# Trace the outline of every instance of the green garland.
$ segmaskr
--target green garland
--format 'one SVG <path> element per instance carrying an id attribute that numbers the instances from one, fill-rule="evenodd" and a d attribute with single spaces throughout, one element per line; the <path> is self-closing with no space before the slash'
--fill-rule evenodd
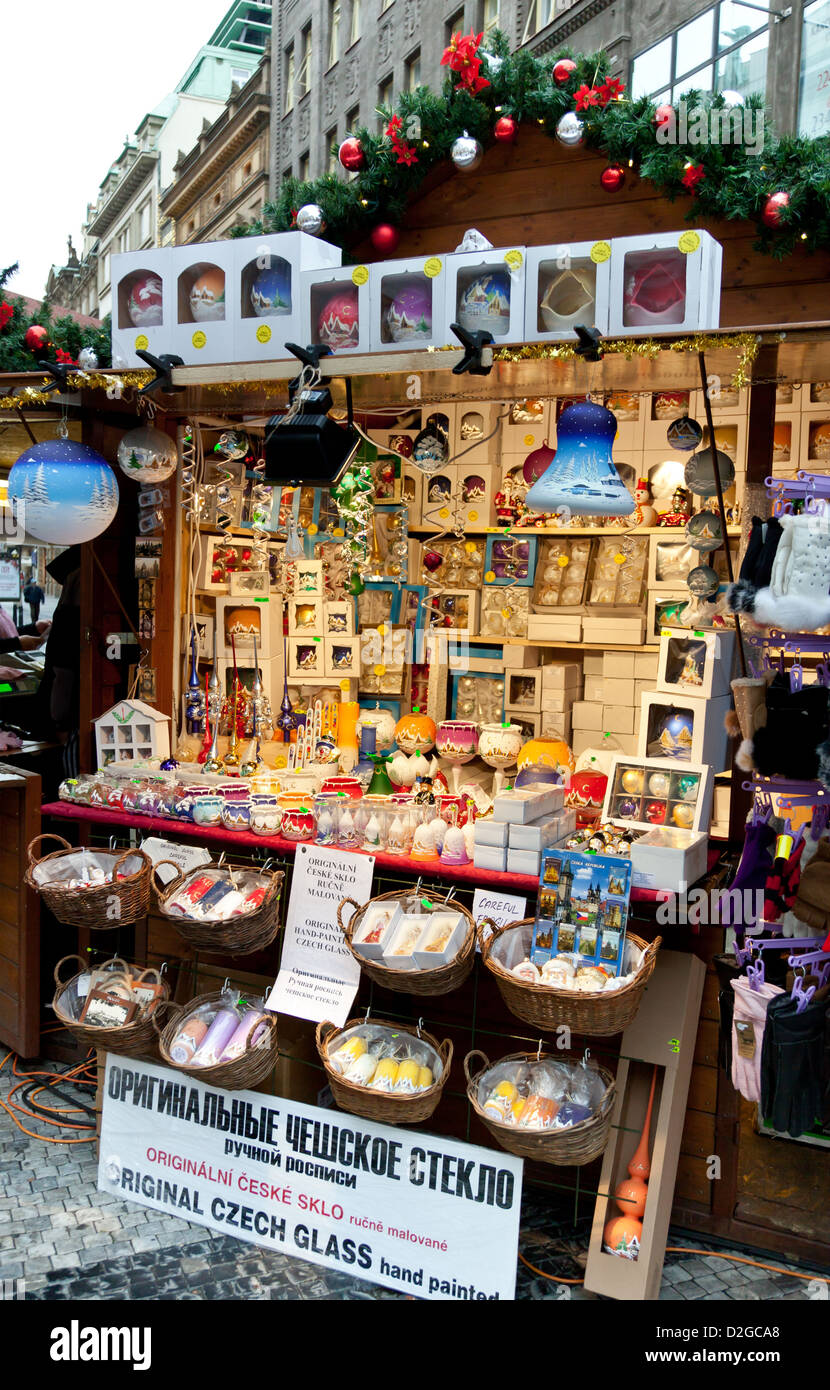
<path id="1" fill-rule="evenodd" d="M 110 316 L 104 319 L 100 328 L 82 327 L 69 315 L 54 320 L 51 306 L 44 302 L 32 315 L 28 312 L 24 300 L 7 294 L 6 285 L 18 269 L 16 264 L 0 271 L 0 306 L 7 305 L 11 310 L 0 308 L 0 372 L 7 373 L 36 371 L 36 359 L 24 342 L 25 335 L 30 326 L 39 325 L 47 330 L 52 346 L 47 355 L 50 360 L 60 360 L 59 353 L 76 362 L 81 348 L 90 347 L 97 353 L 99 366 L 108 366 L 111 361 L 111 339 Z"/>
<path id="2" fill-rule="evenodd" d="M 378 223 L 403 224 L 409 200 L 433 167 L 449 159 L 453 141 L 466 130 L 486 148 L 494 143 L 493 128 L 499 114 L 510 115 L 523 124 L 541 124 L 551 139 L 563 114 L 574 110 L 576 91 L 602 83 L 610 71 L 608 54 L 578 55 L 569 50 L 539 57 L 525 49 L 511 54 L 506 37 L 499 33 L 488 37 L 481 70 L 490 82 L 475 98 L 456 85 L 455 75 L 448 71 L 441 96 L 424 87 L 400 95 L 394 108 L 379 108 L 381 116 L 400 116 L 405 140 L 409 118 L 416 117 L 421 136 L 413 141 L 418 163 L 399 164 L 391 141 L 363 126 L 352 133 L 360 139 L 366 164 L 351 181 L 329 174 L 315 181 L 283 180 L 276 200 L 266 204 L 259 220 L 232 228 L 232 237 L 290 230 L 299 207 L 313 202 L 323 209 L 326 239 L 348 250 L 367 237 Z M 586 145 L 605 154 L 610 163 L 633 167 L 669 200 L 690 196 L 682 181 L 690 165 L 703 169 L 685 220 L 738 219 L 756 222 L 758 249 L 781 260 L 801 241 L 808 247 L 830 247 L 830 137 L 815 139 L 787 136 L 777 140 L 763 114 L 763 97 L 749 96 L 744 107 L 763 122 L 763 152 L 759 157 L 742 144 L 660 144 L 655 138 L 654 103 L 646 97 L 633 101 L 626 97 L 580 111 Z M 786 190 L 790 200 L 778 227 L 770 230 L 760 217 L 768 194 Z M 687 92 L 687 108 L 720 109 L 725 106 L 721 95 Z M 568 81 L 560 86 L 553 80 L 552 69 L 564 57 L 577 64 Z"/>

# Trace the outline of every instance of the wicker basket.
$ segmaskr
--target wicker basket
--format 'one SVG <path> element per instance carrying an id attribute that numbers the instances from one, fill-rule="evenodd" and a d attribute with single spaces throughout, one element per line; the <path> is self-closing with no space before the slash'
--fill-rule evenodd
<path id="1" fill-rule="evenodd" d="M 483 931 L 478 931 L 483 963 L 495 978 L 502 999 L 511 1013 L 537 1030 L 551 1031 L 562 1025 L 568 1025 L 573 1032 L 588 1036 L 611 1036 L 621 1033 L 634 1018 L 639 1008 L 643 993 L 654 968 L 662 938 L 658 937 L 650 944 L 629 932 L 626 939 L 644 953 L 642 963 L 634 979 L 627 985 L 613 991 L 594 993 L 582 993 L 545 985 L 538 985 L 519 980 L 497 961 L 492 959 L 492 947 L 503 934 L 527 928 L 535 919 L 530 918 L 498 928 L 485 941 Z"/>
<path id="2" fill-rule="evenodd" d="M 132 848 L 122 852 L 98 849 L 94 851 L 98 857 L 111 863 L 109 881 L 86 888 L 67 887 L 59 884 L 41 884 L 34 880 L 34 870 L 41 865 L 56 861 L 67 855 L 80 853 L 81 849 L 72 847 L 61 836 L 46 834 L 34 838 L 27 847 L 28 865 L 24 878 L 25 883 L 40 895 L 57 920 L 65 924 L 97 930 L 111 930 L 137 921 L 147 914 L 149 907 L 151 861 L 140 849 Z M 36 860 L 33 849 L 44 840 L 55 840 L 62 848 Z M 117 876 L 120 867 L 130 859 L 141 860 L 141 869 L 120 880 Z"/>
<path id="3" fill-rule="evenodd" d="M 183 1017 L 203 1005 L 212 1004 L 222 1005 L 224 998 L 223 991 L 216 991 L 196 997 L 184 1006 L 170 1002 L 165 1007 L 168 1012 L 177 1011 L 161 1029 L 157 1019 L 162 1010 L 158 1008 L 151 1017 L 159 1035 L 159 1051 L 164 1064 L 208 1085 L 228 1090 L 249 1089 L 257 1085 L 273 1071 L 278 1057 L 275 1015 L 266 1015 L 267 1032 L 252 1046 L 253 1035 L 259 1030 L 254 1029 L 241 1056 L 212 1066 L 196 1066 L 177 1063 L 171 1059 L 169 1050 L 177 1034 Z"/>
<path id="4" fill-rule="evenodd" d="M 224 921 L 208 922 L 172 914 L 166 907 L 168 901 L 184 882 L 205 872 L 205 866 L 185 873 L 171 860 L 161 860 L 155 865 L 152 876 L 153 888 L 159 912 L 190 945 L 206 951 L 234 955 L 250 954 L 269 946 L 275 939 L 280 929 L 279 913 L 284 872 L 267 870 L 270 880 L 261 906 L 253 912 L 236 916 Z M 167 885 L 160 887 L 156 881 L 156 872 L 161 864 L 169 864 L 177 870 L 176 877 Z M 252 865 L 226 865 L 226 867 L 249 871 Z"/>
<path id="5" fill-rule="evenodd" d="M 331 1066 L 328 1059 L 328 1047 L 333 1036 L 339 1035 L 364 1022 L 362 1018 L 350 1019 L 342 1028 L 328 1021 L 317 1024 L 316 1045 L 335 1100 L 339 1108 L 377 1122 L 396 1124 L 413 1124 L 428 1119 L 437 1107 L 450 1072 L 453 1050 L 450 1039 L 440 1043 L 423 1029 L 379 1019 L 371 1021 L 428 1042 L 439 1055 L 443 1064 L 441 1078 L 428 1090 L 410 1095 L 396 1095 L 372 1090 L 348 1081 Z"/>
<path id="6" fill-rule="evenodd" d="M 461 914 L 467 921 L 467 936 L 457 955 L 450 963 L 428 971 L 403 971 L 388 967 L 378 961 L 367 960 L 355 951 L 352 944 L 352 937 L 366 911 L 376 904 L 401 898 L 401 890 L 377 896 L 361 906 L 353 898 L 345 898 L 340 902 L 337 912 L 337 919 L 347 947 L 359 965 L 362 972 L 375 983 L 389 990 L 416 996 L 433 996 L 446 994 L 459 987 L 467 978 L 473 967 L 475 956 L 476 929 L 474 919 L 467 909 L 455 902 L 446 904 L 448 908 Z M 347 926 L 343 925 L 342 912 L 347 905 L 356 908 Z"/>
<path id="7" fill-rule="evenodd" d="M 52 1007 L 60 1023 L 77 1038 L 80 1043 L 93 1048 L 134 1056 L 157 1056 L 157 1034 L 153 1024 L 153 1014 L 167 1002 L 169 990 L 159 971 L 152 968 L 130 967 L 134 973 L 140 973 L 140 978 L 153 977 L 157 983 L 162 984 L 163 993 L 152 1012 L 135 1021 L 120 1027 L 107 1028 L 98 1026 L 88 1026 L 72 1019 L 61 1009 L 61 998 L 80 976 L 87 973 L 89 967 L 80 956 L 70 954 L 60 960 L 53 971 L 56 988 L 52 1003 Z M 77 973 L 65 981 L 60 978 L 61 968 L 69 961 L 77 961 L 81 968 Z"/>
<path id="8" fill-rule="evenodd" d="M 478 1086 L 483 1074 L 493 1066 L 484 1053 L 476 1049 L 467 1054 L 463 1062 L 469 1102 L 476 1114 L 502 1148 L 516 1156 L 558 1166 L 584 1166 L 603 1154 L 609 1139 L 616 1087 L 615 1079 L 604 1067 L 596 1065 L 595 1069 L 606 1084 L 606 1091 L 598 1111 L 589 1119 L 564 1129 L 531 1131 L 500 1123 L 485 1114 L 477 1099 Z M 521 1052 L 506 1056 L 500 1061 L 528 1063 L 547 1059 L 562 1061 L 561 1057 L 541 1052 Z M 483 1064 L 473 1073 L 471 1063 L 479 1057 Z"/>

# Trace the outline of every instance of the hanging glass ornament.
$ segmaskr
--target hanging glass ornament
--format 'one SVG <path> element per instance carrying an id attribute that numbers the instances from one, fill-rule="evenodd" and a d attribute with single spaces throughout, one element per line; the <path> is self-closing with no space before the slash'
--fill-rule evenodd
<path id="1" fill-rule="evenodd" d="M 709 552 L 717 549 L 723 544 L 723 534 L 720 516 L 717 512 L 710 510 L 704 510 L 690 518 L 685 530 L 686 538 L 694 550 L 701 552 Z"/>
<path id="2" fill-rule="evenodd" d="M 692 455 L 685 467 L 685 480 L 687 488 L 696 495 L 707 498 L 717 494 L 717 482 L 715 472 L 715 462 L 711 448 L 706 448 Z M 722 492 L 726 492 L 735 481 L 735 468 L 732 459 L 720 450 L 715 451 Z"/>
<path id="3" fill-rule="evenodd" d="M 619 476 L 613 462 L 612 445 L 617 429 L 617 422 L 613 414 L 603 406 L 587 401 L 568 406 L 561 414 L 557 429 L 557 451 L 547 469 L 528 491 L 524 503 L 528 511 L 553 513 L 567 508 L 571 514 L 628 516 L 634 511 L 635 503 Z"/>
<path id="4" fill-rule="evenodd" d="M 574 148 L 581 144 L 584 137 L 584 124 L 574 112 L 566 112 L 560 119 L 556 128 L 556 137 L 565 147 Z"/>
<path id="5" fill-rule="evenodd" d="M 451 158 L 457 169 L 463 172 L 470 172 L 477 168 L 483 159 L 483 148 L 480 142 L 465 131 L 453 142 L 450 153 Z"/>

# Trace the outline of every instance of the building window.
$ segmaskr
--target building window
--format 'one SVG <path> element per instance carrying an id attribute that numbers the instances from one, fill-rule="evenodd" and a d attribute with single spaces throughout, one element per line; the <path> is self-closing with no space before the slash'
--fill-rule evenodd
<path id="1" fill-rule="evenodd" d="M 346 124 L 345 129 L 347 135 L 353 134 L 357 129 L 360 122 L 360 116 L 359 105 L 349 111 L 346 116 Z"/>
<path id="2" fill-rule="evenodd" d="M 421 57 L 420 50 L 416 50 L 406 61 L 405 68 L 405 86 L 408 91 L 412 92 L 420 85 L 421 79 Z"/>
<path id="3" fill-rule="evenodd" d="M 310 175 L 310 159 L 309 152 L 307 151 L 300 156 L 299 167 L 299 179 L 303 182 L 309 181 Z"/>
<path id="4" fill-rule="evenodd" d="M 445 30 L 445 43 L 448 45 L 451 41 L 454 34 L 459 33 L 463 33 L 464 27 L 464 10 L 462 6 L 446 21 Z"/>
<path id="5" fill-rule="evenodd" d="M 293 176 L 293 169 L 291 165 L 290 165 L 284 169 L 282 177 L 283 181 L 290 180 Z"/>
<path id="6" fill-rule="evenodd" d="M 340 37 L 341 7 L 340 0 L 330 0 L 329 9 L 329 25 L 330 33 L 328 67 L 332 66 L 338 62 L 340 54 Z"/>
<path id="7" fill-rule="evenodd" d="M 492 30 L 498 27 L 499 23 L 499 0 L 483 0 L 482 18 L 480 27 L 485 35 Z"/>
<path id="8" fill-rule="evenodd" d="M 350 46 L 356 42 L 360 37 L 361 33 L 361 0 L 352 0 L 349 42 Z"/>
<path id="9" fill-rule="evenodd" d="M 388 111 L 392 108 L 394 97 L 394 87 L 392 74 L 378 85 L 378 104 L 379 111 L 384 108 Z M 388 121 L 388 115 L 378 114 L 378 131 L 382 133 Z"/>
<path id="10" fill-rule="evenodd" d="M 526 42 L 531 37 L 537 33 L 551 22 L 554 12 L 554 0 L 531 0 L 524 29 L 522 42 Z"/>
<path id="11" fill-rule="evenodd" d="M 231 68 L 231 77 L 232 83 L 236 83 L 240 87 L 244 86 L 251 74 L 247 69 L 237 68 Z"/>
<path id="12" fill-rule="evenodd" d="M 311 24 L 303 30 L 301 38 L 301 56 L 297 74 L 296 87 L 297 97 L 300 98 L 308 92 L 310 84 L 311 38 Z"/>
<path id="13" fill-rule="evenodd" d="M 141 208 L 139 212 L 139 241 L 141 245 L 150 237 L 150 201 L 148 200 Z"/>
<path id="14" fill-rule="evenodd" d="M 830 31 L 830 0 L 817 0 L 804 8 L 802 16 L 801 63 L 798 122 L 798 135 L 809 137 L 820 137 L 830 133 Z"/>
<path id="15" fill-rule="evenodd" d="M 723 0 L 634 58 L 632 63 L 630 87 L 633 100 L 646 95 L 657 101 L 676 101 L 691 89 L 707 92 L 735 90 L 745 97 L 752 93 L 765 94 L 769 28 L 765 15 L 761 24 L 758 5 L 741 4 L 741 0 Z"/>
<path id="16" fill-rule="evenodd" d="M 390 6 L 393 2 L 393 0 L 381 0 L 381 13 L 385 12 Z"/>
<path id="17" fill-rule="evenodd" d="M 294 47 L 293 45 L 286 51 L 285 68 L 285 93 L 284 112 L 287 113 L 293 109 L 295 94 L 295 58 Z"/>
<path id="18" fill-rule="evenodd" d="M 330 174 L 336 174 L 340 167 L 337 153 L 338 149 L 338 137 L 337 126 L 328 131 L 325 137 L 326 163 L 326 171 Z"/>
<path id="19" fill-rule="evenodd" d="M 195 220 L 189 220 L 187 227 L 187 232 L 190 236 L 195 230 Z"/>

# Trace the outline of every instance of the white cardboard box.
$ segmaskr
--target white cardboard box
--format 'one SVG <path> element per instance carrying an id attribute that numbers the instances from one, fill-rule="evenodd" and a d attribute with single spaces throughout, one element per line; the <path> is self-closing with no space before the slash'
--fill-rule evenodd
<path id="1" fill-rule="evenodd" d="M 542 707 L 542 672 L 544 668 L 537 667 L 513 668 L 505 673 L 505 705 L 520 712 L 539 712 Z"/>
<path id="2" fill-rule="evenodd" d="M 583 658 L 583 671 L 586 678 L 590 675 L 601 677 L 603 673 L 604 658 L 604 654 L 600 653 L 586 652 Z"/>
<path id="3" fill-rule="evenodd" d="M 603 705 L 594 702 L 578 701 L 572 705 L 571 712 L 572 727 L 577 730 L 589 730 L 601 733 L 605 729 L 603 710 Z"/>
<path id="4" fill-rule="evenodd" d="M 136 349 L 146 350 L 156 355 L 173 351 L 173 336 L 176 322 L 175 301 L 175 281 L 172 256 L 170 250 L 152 249 L 111 255 L 112 307 L 112 361 L 114 367 L 136 367 L 146 370 L 147 364 L 138 357 Z M 157 288 L 152 277 L 161 282 L 161 305 L 158 298 Z"/>
<path id="5" fill-rule="evenodd" d="M 446 259 L 447 284 L 446 289 L 444 342 L 457 342 L 450 326 L 454 321 L 471 332 L 482 330 L 493 333 L 496 344 L 525 341 L 525 247 L 451 253 Z"/>
<path id="6" fill-rule="evenodd" d="M 641 695 L 641 717 L 638 738 L 638 751 L 641 757 L 665 756 L 664 749 L 673 748 L 672 756 L 677 757 L 678 765 L 682 766 L 681 752 L 692 763 L 706 763 L 714 773 L 724 771 L 729 765 L 728 737 L 724 725 L 724 717 L 732 704 L 731 695 L 708 700 L 704 697 L 649 691 Z M 666 729 L 661 733 L 660 727 L 664 719 L 688 716 L 691 720 L 691 734 L 678 726 L 677 730 Z"/>
<path id="7" fill-rule="evenodd" d="M 539 851 L 558 842 L 573 831 L 577 825 L 575 811 L 565 808 L 554 816 L 546 817 L 524 824 L 509 824 L 508 849 L 519 849 Z"/>
<path id="8" fill-rule="evenodd" d="M 360 638 L 356 636 L 324 637 L 325 653 L 325 675 L 337 679 L 350 678 L 359 678 L 361 669 L 360 656 Z"/>
<path id="9" fill-rule="evenodd" d="M 578 615 L 550 614 L 528 614 L 528 638 L 532 641 L 556 640 L 579 642 L 582 638 L 583 618 Z"/>
<path id="10" fill-rule="evenodd" d="M 653 829 L 657 823 L 705 833 L 708 828 L 712 804 L 713 774 L 710 767 L 698 762 L 678 763 L 674 759 L 645 757 L 638 755 L 619 755 L 614 759 L 608 777 L 602 820 L 643 829 Z M 648 807 L 653 802 L 666 806 L 662 823 L 648 817 Z M 635 814 L 628 814 L 623 802 L 635 802 Z M 686 810 L 675 815 L 677 806 L 689 807 L 690 815 Z M 678 825 L 680 819 L 691 823 Z"/>
<path id="11" fill-rule="evenodd" d="M 586 242 L 532 247 L 527 249 L 525 308 L 525 341 L 532 342 L 567 339 L 572 340 L 576 323 L 598 328 L 605 335 L 608 329 L 610 277 L 610 258 L 608 242 Z"/>
<path id="12" fill-rule="evenodd" d="M 605 652 L 603 656 L 603 678 L 608 679 L 629 679 L 635 677 L 635 652 Z"/>
<path id="13" fill-rule="evenodd" d="M 706 231 L 688 229 L 680 232 L 669 232 L 619 238 L 612 240 L 609 327 L 610 336 L 679 333 L 711 330 L 718 327 L 723 250 L 720 244 Z"/>
<path id="14" fill-rule="evenodd" d="M 642 645 L 646 621 L 641 616 L 609 614 L 600 618 L 586 617 L 582 620 L 582 641 L 606 645 Z"/>
<path id="15" fill-rule="evenodd" d="M 582 686 L 582 671 L 580 665 L 575 662 L 546 662 L 542 668 L 543 690 L 564 690 Z"/>
<path id="16" fill-rule="evenodd" d="M 551 783 L 534 783 L 496 795 L 494 802 L 493 818 L 498 821 L 523 824 L 560 811 L 564 806 L 564 786 Z"/>
<path id="17" fill-rule="evenodd" d="M 666 628 L 661 632 L 656 689 L 670 693 L 676 696 L 689 694 L 711 698 L 730 694 L 735 638 L 735 631 L 719 630 L 706 630 L 692 631 L 688 629 Z"/>
<path id="18" fill-rule="evenodd" d="M 570 740 L 572 727 L 570 711 L 566 712 L 543 710 L 540 716 L 540 736 L 555 736 L 563 738 L 566 742 Z"/>
<path id="19" fill-rule="evenodd" d="M 602 676 L 590 676 L 586 674 L 583 691 L 583 698 L 587 701 L 603 703 L 605 697 L 604 684 L 604 680 Z"/>
<path id="20" fill-rule="evenodd" d="M 706 873 L 708 860 L 708 835 L 704 832 L 678 829 L 674 827 L 653 828 L 632 843 L 630 851 L 632 870 L 632 886 L 683 893 Z"/>
<path id="21" fill-rule="evenodd" d="M 635 667 L 634 672 L 635 679 L 647 679 L 656 680 L 659 661 L 659 653 L 640 652 L 634 654 Z"/>
<path id="22" fill-rule="evenodd" d="M 508 823 L 486 819 L 476 819 L 474 826 L 474 845 L 502 849 L 506 848 L 509 842 L 509 833 L 510 827 Z"/>
<path id="23" fill-rule="evenodd" d="M 292 356 L 285 348 L 286 341 L 306 346 L 300 274 L 307 270 L 340 267 L 342 260 L 341 248 L 299 231 L 290 232 L 243 238 L 221 244 L 233 247 L 233 273 L 235 302 L 239 305 L 234 344 L 234 361 L 283 360 Z"/>
<path id="24" fill-rule="evenodd" d="M 627 679 L 610 679 L 606 677 L 604 681 L 605 690 L 604 699 L 606 705 L 627 706 L 633 707 L 635 702 L 635 682 L 633 678 Z"/>
<path id="25" fill-rule="evenodd" d="M 372 352 L 414 351 L 443 346 L 454 339 L 447 331 L 445 308 L 447 272 L 445 257 L 429 256 L 379 262 L 370 265 L 370 342 Z"/>
<path id="26" fill-rule="evenodd" d="M 473 862 L 475 868 L 484 869 L 496 872 L 505 872 L 508 851 L 506 847 L 500 848 L 474 844 L 474 853 Z"/>
<path id="27" fill-rule="evenodd" d="M 505 643 L 503 651 L 503 665 L 505 669 L 534 667 L 539 666 L 541 654 L 539 647 L 516 644 L 509 644 Z"/>
<path id="28" fill-rule="evenodd" d="M 172 260 L 173 300 L 175 320 L 170 351 L 180 355 L 187 366 L 208 363 L 230 362 L 236 359 L 235 330 L 241 312 L 237 281 L 234 272 L 234 241 L 191 244 L 168 249 Z"/>
<path id="29" fill-rule="evenodd" d="M 605 705 L 602 711 L 602 727 L 604 731 L 618 734 L 631 735 L 635 733 L 635 709 L 631 706 Z"/>
<path id="30" fill-rule="evenodd" d="M 538 879 L 541 868 L 541 862 L 542 856 L 541 851 L 537 850 L 508 848 L 507 855 L 507 872 L 531 875 Z"/>
<path id="31" fill-rule="evenodd" d="M 299 276 L 299 307 L 300 329 L 299 343 L 303 346 L 321 343 L 331 347 L 333 355 L 345 353 L 364 353 L 370 351 L 370 295 L 368 266 L 361 265 L 352 267 L 335 266 L 319 269 L 301 270 Z"/>

